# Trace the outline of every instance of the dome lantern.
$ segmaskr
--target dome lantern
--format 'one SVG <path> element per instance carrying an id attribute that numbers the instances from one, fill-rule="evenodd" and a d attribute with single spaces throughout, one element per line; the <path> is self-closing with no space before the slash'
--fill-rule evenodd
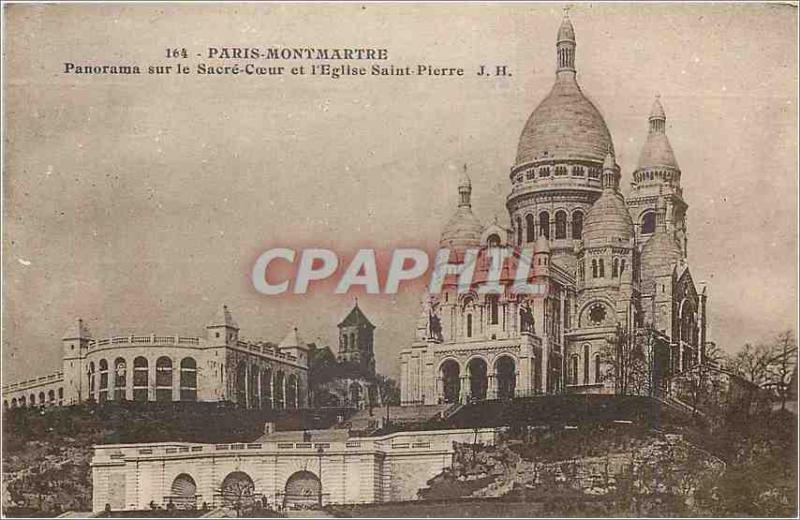
<path id="1" fill-rule="evenodd" d="M 461 176 L 459 180 L 458 188 L 459 196 L 459 202 L 458 206 L 461 207 L 471 208 L 471 190 L 472 192 L 471 180 L 467 173 L 467 165 L 464 164 Z"/>
<path id="2" fill-rule="evenodd" d="M 618 177 L 617 168 L 613 154 L 610 151 L 606 156 L 603 165 L 603 173 L 602 175 L 603 189 L 616 191 L 618 187 Z"/>
<path id="3" fill-rule="evenodd" d="M 576 44 L 574 28 L 569 18 L 567 9 L 565 9 L 563 19 L 557 35 L 557 73 L 568 72 L 575 73 L 575 63 L 574 65 Z"/>

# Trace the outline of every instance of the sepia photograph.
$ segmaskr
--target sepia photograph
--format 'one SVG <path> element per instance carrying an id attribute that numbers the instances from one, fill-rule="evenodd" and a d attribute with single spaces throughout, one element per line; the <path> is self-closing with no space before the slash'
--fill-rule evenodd
<path id="1" fill-rule="evenodd" d="M 16 2 L 2 1 L 2 12 L 2 518 L 594 518 L 619 517 L 798 518 L 798 2 Z"/>

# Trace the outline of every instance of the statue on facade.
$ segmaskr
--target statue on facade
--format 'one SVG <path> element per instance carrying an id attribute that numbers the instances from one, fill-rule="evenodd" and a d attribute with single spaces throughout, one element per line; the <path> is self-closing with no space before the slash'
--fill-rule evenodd
<path id="1" fill-rule="evenodd" d="M 521 332 L 535 333 L 535 322 L 532 310 L 527 300 L 524 300 L 520 305 L 519 310 L 520 322 L 520 326 Z"/>

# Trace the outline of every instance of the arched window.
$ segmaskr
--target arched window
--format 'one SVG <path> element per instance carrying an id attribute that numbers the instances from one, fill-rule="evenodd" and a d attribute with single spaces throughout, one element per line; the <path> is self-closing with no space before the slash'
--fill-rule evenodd
<path id="1" fill-rule="evenodd" d="M 144 357 L 139 356 L 134 359 L 133 366 L 133 397 L 134 401 L 145 402 L 149 400 L 149 367 L 148 360 Z"/>
<path id="2" fill-rule="evenodd" d="M 590 348 L 589 345 L 584 345 L 584 355 L 583 378 L 583 383 L 588 385 L 589 381 L 589 373 L 590 363 L 589 352 Z"/>
<path id="3" fill-rule="evenodd" d="M 472 315 L 471 313 L 466 315 L 466 337 L 471 339 L 472 335 Z"/>
<path id="4" fill-rule="evenodd" d="M 63 403 L 64 394 L 63 387 L 59 387 L 58 389 L 58 393 L 59 405 L 62 405 Z"/>
<path id="5" fill-rule="evenodd" d="M 626 262 L 624 258 L 622 259 L 621 260 L 619 274 L 621 277 L 625 270 Z"/>
<path id="6" fill-rule="evenodd" d="M 548 212 L 544 211 L 539 214 L 539 235 L 544 237 L 548 239 L 550 238 L 550 218 Z"/>
<path id="7" fill-rule="evenodd" d="M 522 221 L 518 216 L 516 220 L 517 230 L 517 243 L 520 247 L 522 244 L 523 232 L 522 225 Z"/>
<path id="8" fill-rule="evenodd" d="M 573 384 L 578 384 L 578 372 L 579 360 L 577 355 L 573 355 L 572 358 L 572 369 L 571 373 L 572 377 L 571 379 Z"/>
<path id="9" fill-rule="evenodd" d="M 616 278 L 618 275 L 619 264 L 619 260 L 618 258 L 614 258 L 612 262 L 612 278 Z"/>
<path id="10" fill-rule="evenodd" d="M 87 374 L 88 384 L 88 393 L 90 401 L 94 401 L 95 397 L 95 367 L 94 362 L 90 362 L 88 366 Z"/>
<path id="11" fill-rule="evenodd" d="M 114 400 L 119 401 L 125 400 L 125 396 L 127 379 L 127 365 L 124 358 L 119 357 L 115 359 L 114 364 Z"/>
<path id="12" fill-rule="evenodd" d="M 40 392 L 39 395 L 39 401 L 40 405 L 44 406 L 45 402 L 45 394 L 44 392 Z M 31 398 L 31 404 L 33 404 L 33 398 Z"/>
<path id="13" fill-rule="evenodd" d="M 567 213 L 564 211 L 558 211 L 555 215 L 555 239 L 567 239 Z"/>
<path id="14" fill-rule="evenodd" d="M 487 243 L 489 247 L 495 248 L 501 246 L 501 241 L 500 237 L 496 234 L 491 234 L 487 239 Z"/>
<path id="15" fill-rule="evenodd" d="M 441 379 L 442 398 L 445 403 L 453 403 L 458 401 L 460 393 L 460 366 L 456 361 L 449 359 L 442 363 L 439 370 Z"/>
<path id="16" fill-rule="evenodd" d="M 48 393 L 48 406 L 54 406 L 56 401 L 55 394 L 55 390 L 49 390 Z"/>
<path id="17" fill-rule="evenodd" d="M 182 359 L 180 366 L 180 396 L 181 401 L 197 401 L 197 372 L 196 361 L 190 357 Z"/>
<path id="18" fill-rule="evenodd" d="M 33 407 L 36 403 L 36 397 L 34 393 L 30 394 L 29 399 L 30 405 Z M 40 399 L 40 404 L 44 405 L 44 399 Z"/>
<path id="19" fill-rule="evenodd" d="M 582 238 L 583 216 L 584 216 L 582 211 L 578 210 L 578 211 L 573 212 L 572 219 L 572 238 L 577 240 Z"/>
<path id="20" fill-rule="evenodd" d="M 172 361 L 169 357 L 163 356 L 156 360 L 156 400 L 161 402 L 172 401 L 173 373 L 173 366 Z"/>
<path id="21" fill-rule="evenodd" d="M 525 218 L 526 226 L 526 242 L 533 242 L 535 239 L 534 218 L 532 214 L 528 214 Z"/>
<path id="22" fill-rule="evenodd" d="M 605 274 L 604 265 L 604 259 L 599 259 L 599 276 L 600 278 L 604 278 Z"/>
<path id="23" fill-rule="evenodd" d="M 197 487 L 193 478 L 185 472 L 176 477 L 172 484 L 170 491 L 171 495 L 169 499 L 178 509 L 193 509 L 196 507 L 197 495 Z"/>
<path id="24" fill-rule="evenodd" d="M 594 373 L 595 383 L 597 384 L 602 382 L 601 371 L 601 359 L 600 354 L 596 354 L 594 358 Z"/>
<path id="25" fill-rule="evenodd" d="M 649 211 L 644 214 L 642 218 L 641 229 L 641 234 L 651 234 L 655 232 L 656 223 L 655 220 L 655 212 Z"/>
<path id="26" fill-rule="evenodd" d="M 487 300 L 489 304 L 490 324 L 494 325 L 498 324 L 499 320 L 499 303 L 498 296 L 493 294 L 487 295 Z"/>
<path id="27" fill-rule="evenodd" d="M 19 399 L 20 408 L 21 407 L 26 407 L 26 398 L 25 396 L 21 396 Z"/>
<path id="28" fill-rule="evenodd" d="M 346 334 L 345 333 L 342 337 L 343 344 L 343 348 L 346 352 L 348 349 L 348 335 Z"/>
<path id="29" fill-rule="evenodd" d="M 11 408 L 17 408 L 18 404 L 18 400 L 16 398 L 12 398 L 11 403 Z"/>
<path id="30" fill-rule="evenodd" d="M 99 396 L 99 402 L 103 403 L 108 400 L 108 362 L 104 359 L 99 360 L 99 373 L 100 377 Z"/>
<path id="31" fill-rule="evenodd" d="M 592 259 L 591 263 L 592 267 L 592 278 L 597 278 L 598 274 L 597 266 L 597 262 L 596 259 Z"/>

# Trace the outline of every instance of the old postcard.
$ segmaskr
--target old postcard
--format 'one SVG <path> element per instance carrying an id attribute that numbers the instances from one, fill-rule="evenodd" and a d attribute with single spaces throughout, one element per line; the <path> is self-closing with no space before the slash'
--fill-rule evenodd
<path id="1" fill-rule="evenodd" d="M 3 9 L 2 515 L 8 517 L 797 517 L 798 131 L 798 11 L 796 3 L 5 3 Z"/>

